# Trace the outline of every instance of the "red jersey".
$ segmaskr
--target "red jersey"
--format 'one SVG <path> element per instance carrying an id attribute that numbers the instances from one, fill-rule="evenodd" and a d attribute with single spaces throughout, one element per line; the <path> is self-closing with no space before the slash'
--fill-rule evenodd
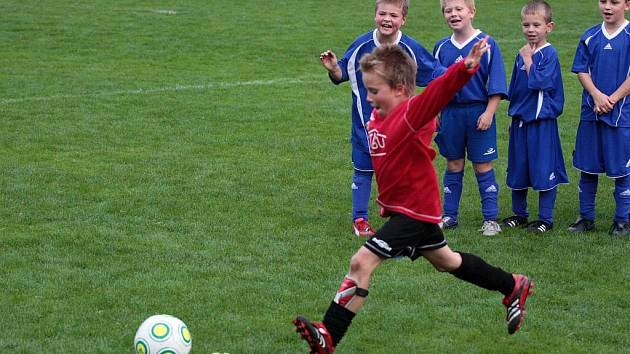
<path id="1" fill-rule="evenodd" d="M 468 71 L 462 61 L 453 65 L 441 76 L 430 83 L 422 93 L 407 100 L 396 107 L 384 118 L 379 117 L 377 110 L 373 111 L 368 127 L 370 152 L 379 192 L 377 201 L 381 207 L 381 215 L 386 216 L 391 212 L 401 213 L 412 218 L 432 223 L 440 223 L 442 214 L 437 178 L 433 163 L 436 153 L 431 144 L 436 125 L 435 117 L 461 88 L 466 84 L 476 70 Z"/>

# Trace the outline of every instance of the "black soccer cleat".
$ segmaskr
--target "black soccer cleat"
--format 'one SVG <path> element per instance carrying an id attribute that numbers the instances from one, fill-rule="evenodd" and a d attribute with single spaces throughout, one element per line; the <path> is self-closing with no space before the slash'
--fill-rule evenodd
<path id="1" fill-rule="evenodd" d="M 552 229 L 553 229 L 553 223 L 549 223 L 545 221 L 541 220 L 537 220 L 532 222 L 527 225 L 527 229 L 529 232 L 536 233 L 544 233 Z"/>
<path id="2" fill-rule="evenodd" d="M 292 321 L 296 328 L 295 330 L 308 344 L 311 350 L 310 354 L 332 354 L 335 349 L 331 335 L 326 328 L 323 323 L 317 322 L 311 322 L 307 319 L 299 315 L 295 320 Z"/>
<path id="3" fill-rule="evenodd" d="M 614 236 L 621 236 L 630 235 L 630 222 L 625 223 L 616 221 L 614 221 L 609 230 L 609 235 Z"/>
<path id="4" fill-rule="evenodd" d="M 574 223 L 569 226 L 568 231 L 574 233 L 578 233 L 590 231 L 594 229 L 595 225 L 593 220 L 586 219 L 581 217 L 579 217 Z"/>
<path id="5" fill-rule="evenodd" d="M 513 215 L 509 217 L 502 220 L 502 224 L 507 227 L 511 228 L 520 227 L 524 227 L 528 224 L 528 219 L 526 217 L 515 215 Z"/>

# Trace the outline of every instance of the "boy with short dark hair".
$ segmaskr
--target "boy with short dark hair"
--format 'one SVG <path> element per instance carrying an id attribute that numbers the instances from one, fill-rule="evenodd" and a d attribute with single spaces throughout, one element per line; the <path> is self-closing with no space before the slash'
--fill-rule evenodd
<path id="1" fill-rule="evenodd" d="M 481 199 L 481 207 L 483 222 L 480 231 L 486 236 L 496 236 L 501 230 L 498 220 L 499 209 L 498 204 L 499 185 L 497 183 L 492 161 L 497 159 L 498 154 L 497 149 L 495 113 L 501 100 L 507 96 L 506 74 L 500 48 L 494 39 L 490 38 L 488 42 L 491 48 L 485 55 L 474 78 L 455 95 L 451 101 L 441 112 L 439 130 L 435 139 L 441 155 L 447 159 L 446 170 L 443 177 L 444 205 L 442 225 L 444 229 L 452 229 L 457 227 L 460 202 L 463 187 L 465 160 L 466 156 L 472 163 Z M 468 54 L 474 43 L 488 35 L 480 30 L 474 28 L 472 24 L 476 11 L 474 0 L 440 0 L 443 16 L 453 34 L 437 41 L 433 52 L 435 57 L 441 65 L 447 67 L 463 59 Z"/>
<path id="2" fill-rule="evenodd" d="M 629 213 L 630 209 L 630 100 L 626 99 L 630 91 L 630 26 L 624 15 L 630 8 L 630 0 L 600 0 L 598 4 L 604 23 L 589 28 L 580 39 L 573 62 L 572 72 L 576 73 L 583 87 L 581 115 L 576 137 L 573 166 L 581 172 L 579 184 L 579 193 L 580 217 L 568 229 L 572 232 L 584 232 L 594 229 L 596 195 L 598 182 L 598 174 L 604 173 L 615 180 L 615 188 L 613 194 L 616 206 L 613 222 L 609 231 L 610 236 L 630 235 Z"/>
<path id="3" fill-rule="evenodd" d="M 309 345 L 312 353 L 331 354 L 341 340 L 367 296 L 371 274 L 384 260 L 399 257 L 408 257 L 414 261 L 422 255 L 440 272 L 449 272 L 458 278 L 489 290 L 498 291 L 505 295 L 503 302 L 507 309 L 506 316 L 508 331 L 511 335 L 519 329 L 525 314 L 525 303 L 533 284 L 527 276 L 508 273 L 487 263 L 475 255 L 451 251 L 438 224 L 441 219 L 440 199 L 436 173 L 432 163 L 436 152 L 430 147 L 435 125 L 435 116 L 474 74 L 479 66 L 479 61 L 488 48 L 486 37 L 476 44 L 465 59 L 449 68 L 446 73 L 429 84 L 420 95 L 415 96 L 415 62 L 399 46 L 381 46 L 361 59 L 361 69 L 369 100 L 374 108 L 368 127 L 371 155 L 379 191 L 378 202 L 381 207 L 381 215 L 390 217 L 384 224 L 352 257 L 349 270 L 321 322 L 312 322 L 299 315 L 294 321 L 296 330 Z"/>
<path id="4" fill-rule="evenodd" d="M 359 69 L 359 61 L 365 55 L 371 53 L 374 48 L 388 44 L 396 44 L 405 50 L 415 61 L 418 67 L 415 77 L 417 86 L 425 86 L 435 77 L 439 76 L 445 69 L 439 66 L 429 52 L 416 40 L 402 33 L 400 29 L 406 22 L 409 4 L 408 0 L 376 0 L 375 7 L 375 29 L 356 38 L 346 51 L 343 57 L 338 60 L 334 52 L 329 50 L 320 54 L 320 61 L 326 69 L 332 82 L 337 85 L 349 80 L 352 88 L 352 130 L 351 134 L 352 156 L 354 171 L 352 179 L 352 217 L 354 234 L 361 237 L 369 237 L 373 235 L 374 231 L 368 220 L 368 208 L 372 186 L 373 167 L 370 159 L 367 133 L 365 127 L 368 121 L 373 107 L 367 100 L 367 92 L 362 80 L 362 75 Z"/>
<path id="5" fill-rule="evenodd" d="M 512 191 L 512 208 L 514 215 L 502 220 L 505 227 L 527 227 L 528 231 L 536 233 L 544 233 L 553 228 L 553 213 L 557 192 L 557 186 L 568 182 L 558 130 L 557 119 L 562 112 L 564 103 L 564 96 L 561 72 L 557 51 L 547 40 L 547 36 L 554 26 L 551 7 L 544 0 L 532 0 L 521 9 L 522 30 L 527 42 L 519 51 L 516 57 L 509 88 L 508 98 L 510 102 L 508 113 L 512 118 L 509 134 L 507 185 Z M 528 223 L 527 196 L 529 187 L 539 192 L 538 220 Z"/>

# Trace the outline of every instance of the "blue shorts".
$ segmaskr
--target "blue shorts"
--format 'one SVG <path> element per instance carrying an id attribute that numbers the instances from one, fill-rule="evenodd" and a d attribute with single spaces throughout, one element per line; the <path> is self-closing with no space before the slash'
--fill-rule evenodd
<path id="1" fill-rule="evenodd" d="M 497 159 L 496 126 L 494 116 L 492 124 L 487 130 L 483 131 L 476 129 L 477 123 L 479 116 L 486 110 L 486 104 L 471 104 L 467 105 L 449 105 L 441 112 L 439 129 L 435 141 L 438 147 L 440 154 L 448 160 L 458 160 L 467 157 L 472 163 L 482 163 L 491 161 Z"/>
<path id="2" fill-rule="evenodd" d="M 363 171 L 372 172 L 373 170 L 370 153 L 365 151 L 359 147 L 358 147 L 353 144 L 352 147 L 352 160 L 353 166 L 355 170 Z"/>
<path id="3" fill-rule="evenodd" d="M 513 119 L 511 124 L 510 131 L 508 153 L 508 165 L 506 183 L 510 189 L 524 189 L 531 188 L 538 191 L 544 191 L 554 189 L 558 184 L 569 183 L 564 163 L 557 123 L 555 119 L 540 120 L 526 123 L 519 119 Z"/>
<path id="4" fill-rule="evenodd" d="M 576 136 L 575 150 L 573 156 L 573 166 L 577 169 L 587 173 L 594 174 L 605 173 L 608 177 L 615 178 L 622 177 L 630 175 L 630 127 L 613 127 L 598 121 L 580 121 Z"/>

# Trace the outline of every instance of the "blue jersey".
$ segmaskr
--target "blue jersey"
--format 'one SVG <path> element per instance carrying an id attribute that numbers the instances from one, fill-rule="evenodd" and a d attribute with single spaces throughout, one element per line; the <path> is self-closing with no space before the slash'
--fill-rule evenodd
<path id="1" fill-rule="evenodd" d="M 484 55 L 481 60 L 479 69 L 473 78 L 455 96 L 451 103 L 452 104 L 487 103 L 489 96 L 500 95 L 507 98 L 507 90 L 505 69 L 499 45 L 493 38 L 489 38 L 490 49 Z M 461 44 L 455 41 L 453 36 L 448 36 L 436 42 L 433 53 L 435 57 L 442 66 L 447 67 L 455 63 L 465 59 L 476 42 L 487 36 L 482 31 L 478 31 L 473 36 L 464 43 Z"/>
<path id="2" fill-rule="evenodd" d="M 381 45 L 377 38 L 377 29 L 357 37 L 347 50 L 342 58 L 338 62 L 342 72 L 342 77 L 340 81 L 332 80 L 336 85 L 349 80 L 352 92 L 352 127 L 351 140 L 353 148 L 357 148 L 366 153 L 369 160 L 369 147 L 365 125 L 369 122 L 373 108 L 367 100 L 367 90 L 364 85 L 359 62 L 364 55 L 371 53 L 373 49 Z M 446 69 L 441 67 L 427 50 L 417 41 L 400 32 L 395 43 L 403 48 L 417 64 L 416 85 L 425 87 L 430 81 L 443 73 Z"/>
<path id="3" fill-rule="evenodd" d="M 598 90 L 609 96 L 617 90 L 630 74 L 630 27 L 627 21 L 616 33 L 609 35 L 606 31 L 603 23 L 589 28 L 581 37 L 576 51 L 572 68 L 573 73 L 589 73 L 594 84 Z M 601 121 L 611 126 L 630 127 L 630 100 L 626 97 L 616 104 L 611 112 L 598 116 L 594 111 L 594 100 L 587 91 L 583 90 L 582 99 L 581 120 L 588 121 Z"/>
<path id="4" fill-rule="evenodd" d="M 532 56 L 532 64 L 528 75 L 523 59 L 520 54 L 517 53 L 510 83 L 508 97 L 510 102 L 508 112 L 509 116 L 528 122 L 545 119 L 555 119 L 563 112 L 564 96 L 561 69 L 556 49 L 548 42 L 544 47 L 538 48 Z"/>

